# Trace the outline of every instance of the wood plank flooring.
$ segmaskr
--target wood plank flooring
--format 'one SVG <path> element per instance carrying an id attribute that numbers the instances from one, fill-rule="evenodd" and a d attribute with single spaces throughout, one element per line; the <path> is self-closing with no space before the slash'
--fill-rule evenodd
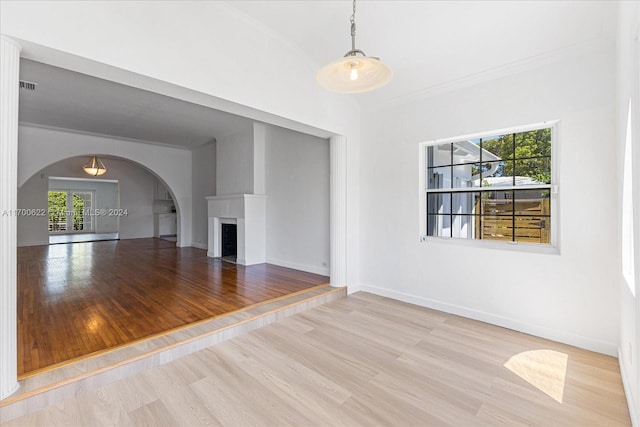
<path id="1" fill-rule="evenodd" d="M 208 258 L 204 250 L 192 248 L 177 248 L 174 243 L 158 239 L 136 239 L 116 241 L 83 243 L 18 248 L 18 372 L 20 377 L 47 367 L 148 337 L 192 323 L 327 283 L 328 277 L 265 264 L 246 267 Z"/>
<path id="2" fill-rule="evenodd" d="M 182 426 L 205 425 L 403 426 L 473 426 L 496 425 L 587 426 L 629 426 L 630 422 L 616 359 L 498 327 L 360 292 L 294 316 L 129 378 L 119 381 L 58 405 L 9 422 L 5 426 L 88 425 L 163 425 Z"/>

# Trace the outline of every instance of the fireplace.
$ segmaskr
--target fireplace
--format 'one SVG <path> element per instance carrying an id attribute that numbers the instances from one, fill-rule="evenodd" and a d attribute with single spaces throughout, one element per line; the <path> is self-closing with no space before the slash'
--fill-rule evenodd
<path id="1" fill-rule="evenodd" d="M 266 252 L 265 240 L 266 236 L 266 195 L 243 194 L 239 195 L 216 196 L 207 197 L 208 205 L 208 257 L 226 257 L 226 251 L 231 249 L 230 245 L 223 236 L 226 233 L 232 235 L 232 228 L 227 226 L 231 225 L 235 226 L 235 241 L 236 263 L 243 265 L 261 264 L 265 262 Z"/>

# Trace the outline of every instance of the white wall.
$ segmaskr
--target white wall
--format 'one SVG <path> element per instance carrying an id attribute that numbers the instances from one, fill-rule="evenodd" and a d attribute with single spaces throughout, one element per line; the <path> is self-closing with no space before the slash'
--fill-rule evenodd
<path id="1" fill-rule="evenodd" d="M 141 166 L 137 176 L 132 177 L 129 184 L 120 183 L 120 208 L 127 208 L 135 212 L 125 226 L 121 222 L 120 232 L 122 238 L 144 237 L 153 236 L 153 219 L 149 220 L 151 231 L 147 230 L 146 206 L 152 202 L 139 198 L 139 194 L 148 194 L 149 199 L 153 197 L 153 177 L 147 171 L 153 171 L 167 186 L 172 191 L 178 212 L 178 246 L 191 246 L 191 174 L 183 171 L 191 171 L 191 152 L 187 150 L 127 141 L 109 137 L 83 134 L 73 132 L 40 128 L 28 126 L 19 126 L 18 167 L 18 187 L 22 186 L 28 179 L 49 165 L 58 161 L 76 156 L 105 155 L 121 157 L 132 161 Z M 154 212 L 150 208 L 149 216 Z"/>
<path id="2" fill-rule="evenodd" d="M 266 248 L 267 262 L 325 275 L 329 273 L 329 146 L 328 140 L 273 126 L 267 126 L 265 136 L 265 169 L 267 202 L 266 207 Z"/>
<path id="3" fill-rule="evenodd" d="M 618 159 L 617 171 L 618 187 L 618 204 L 619 224 L 622 224 L 623 200 L 623 189 L 625 184 L 631 186 L 630 191 L 633 202 L 632 213 L 629 219 L 633 226 L 633 236 L 622 236 L 630 231 L 619 228 L 619 248 L 622 248 L 622 237 L 630 237 L 633 242 L 635 254 L 635 277 L 622 275 L 622 265 L 618 262 L 614 277 L 619 278 L 620 300 L 620 324 L 619 361 L 633 424 L 640 427 L 640 269 L 640 87 L 640 43 L 638 39 L 640 28 L 640 4 L 636 2 L 620 2 L 617 47 L 617 105 L 616 136 Z M 624 176 L 625 167 L 628 120 L 630 104 L 632 109 L 631 124 L 631 140 L 632 154 L 631 159 L 632 179 L 625 183 Z"/>
<path id="4" fill-rule="evenodd" d="M 48 191 L 55 191 L 59 190 L 68 192 L 79 191 L 93 191 L 93 197 L 91 210 L 104 210 L 108 212 L 118 208 L 119 206 L 119 197 L 118 182 L 109 182 L 98 180 L 87 179 L 82 181 L 51 178 L 49 180 Z M 118 233 L 118 215 L 110 215 L 100 216 L 92 215 L 93 232 L 98 233 Z M 42 206 L 43 202 L 47 204 L 47 198 L 41 199 L 41 193 L 37 205 Z M 20 189 L 21 194 L 28 191 L 25 184 Z M 83 176 L 77 176 L 78 171 L 74 171 L 74 176 L 81 178 L 86 178 Z M 79 158 L 75 160 L 80 160 L 86 162 L 88 158 Z M 47 171 L 43 171 L 44 175 L 53 176 Z M 38 178 L 42 175 L 36 174 L 34 178 Z M 76 168 L 78 162 L 72 162 Z"/>
<path id="5" fill-rule="evenodd" d="M 616 223 L 614 117 L 614 56 L 612 47 L 573 57 L 529 71 L 367 114 L 363 120 L 365 132 L 361 151 L 361 254 L 360 274 L 362 289 L 456 313 L 609 354 L 616 354 L 618 335 L 618 288 L 611 279 L 616 276 Z M 513 250 L 509 244 L 504 250 L 473 247 L 451 240 L 419 243 L 419 167 L 418 146 L 420 142 L 540 122 L 560 119 L 558 144 L 559 154 L 560 254 L 542 254 Z"/>
<path id="6" fill-rule="evenodd" d="M 254 163 L 254 134 L 252 126 L 239 132 L 220 138 L 216 141 L 215 174 L 216 195 L 254 194 L 254 177 L 253 173 Z"/>
<path id="7" fill-rule="evenodd" d="M 135 164 L 124 161 L 116 161 L 113 159 L 105 159 L 113 170 L 113 176 L 118 178 L 120 185 L 120 209 L 127 209 L 128 215 L 120 217 L 119 232 L 120 239 L 142 238 L 153 237 L 154 227 L 153 204 L 153 190 L 155 177 L 145 169 Z"/>
<path id="8" fill-rule="evenodd" d="M 119 217 L 119 225 L 107 222 L 118 218 L 97 218 L 98 228 L 95 232 L 118 232 L 121 239 L 153 237 L 154 220 L 153 215 L 153 202 L 154 176 L 138 165 L 124 160 L 110 158 L 103 159 L 109 171 L 102 178 L 119 180 L 119 208 L 127 210 L 127 215 Z M 74 157 L 54 163 L 37 172 L 18 189 L 18 208 L 42 208 L 47 206 L 48 176 L 60 176 L 76 178 L 86 178 L 87 176 L 82 170 L 82 165 L 86 163 L 89 157 Z M 18 246 L 48 244 L 47 216 L 40 217 L 20 217 L 18 221 Z M 72 181 L 61 181 L 68 184 L 64 188 L 73 188 L 69 183 L 80 184 Z M 102 206 L 102 200 L 97 196 L 98 207 Z M 94 183 L 95 188 L 101 183 Z"/>
<path id="9" fill-rule="evenodd" d="M 211 143 L 192 151 L 192 167 L 193 213 L 192 238 L 192 246 L 207 250 L 208 240 L 208 223 L 207 202 L 206 197 L 216 195 L 216 143 Z"/>

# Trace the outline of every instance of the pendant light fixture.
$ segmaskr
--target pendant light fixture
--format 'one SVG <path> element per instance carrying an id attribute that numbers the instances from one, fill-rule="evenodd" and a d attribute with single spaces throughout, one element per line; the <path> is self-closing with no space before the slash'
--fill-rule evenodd
<path id="1" fill-rule="evenodd" d="M 342 59 L 329 63 L 320 69 L 316 75 L 316 79 L 319 85 L 332 92 L 349 94 L 356 93 L 361 93 L 371 91 L 386 85 L 392 78 L 393 73 L 390 67 L 381 62 L 379 58 L 367 56 L 362 50 L 356 48 L 355 38 L 356 36 L 356 25 L 355 21 L 356 5 L 356 1 L 353 0 L 353 12 L 350 18 L 352 43 L 351 48 Z"/>
<path id="2" fill-rule="evenodd" d="M 101 160 L 96 157 L 98 156 L 93 156 L 89 162 L 83 166 L 84 172 L 92 176 L 99 176 L 105 174 L 107 171 L 107 169 Z"/>

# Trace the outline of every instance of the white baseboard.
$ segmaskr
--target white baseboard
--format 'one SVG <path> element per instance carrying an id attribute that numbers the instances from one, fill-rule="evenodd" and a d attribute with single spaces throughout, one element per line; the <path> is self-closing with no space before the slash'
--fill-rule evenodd
<path id="1" fill-rule="evenodd" d="M 618 358 L 620 371 L 624 390 L 628 405 L 632 426 L 636 427 L 640 427 L 640 414 L 636 405 L 636 401 L 633 394 L 632 382 L 627 371 L 624 363 L 623 362 L 623 355 L 622 350 L 618 347 Z"/>
<path id="2" fill-rule="evenodd" d="M 617 357 L 617 344 L 603 341 L 575 334 L 564 332 L 506 317 L 470 308 L 426 298 L 389 289 L 360 284 L 359 290 L 409 303 L 484 322 L 555 341 L 612 356 Z"/>
<path id="3" fill-rule="evenodd" d="M 197 248 L 199 249 L 208 250 L 208 246 L 207 244 L 197 243 L 192 242 L 191 245 L 191 247 Z"/>
<path id="4" fill-rule="evenodd" d="M 285 261 L 272 258 L 267 258 L 265 261 L 266 263 L 280 266 L 293 269 L 312 273 L 327 276 L 329 276 L 329 268 L 325 267 L 322 267 L 306 265 Z"/>
<path id="5" fill-rule="evenodd" d="M 361 285 L 348 285 L 347 288 L 347 295 L 349 295 L 362 290 L 360 286 Z M 373 293 L 372 291 L 371 293 Z"/>
<path id="6" fill-rule="evenodd" d="M 44 242 L 40 241 L 23 242 L 19 242 L 17 245 L 17 247 L 37 246 L 49 245 L 49 241 L 48 240 Z"/>

